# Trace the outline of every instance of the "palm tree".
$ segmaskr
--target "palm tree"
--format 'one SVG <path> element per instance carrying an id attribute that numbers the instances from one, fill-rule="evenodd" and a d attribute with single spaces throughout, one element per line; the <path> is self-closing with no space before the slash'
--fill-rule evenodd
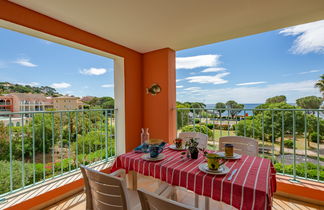
<path id="1" fill-rule="evenodd" d="M 315 88 L 319 88 L 319 89 L 323 96 L 324 98 L 324 75 L 323 73 L 320 77 L 320 81 L 319 79 L 315 84 Z"/>

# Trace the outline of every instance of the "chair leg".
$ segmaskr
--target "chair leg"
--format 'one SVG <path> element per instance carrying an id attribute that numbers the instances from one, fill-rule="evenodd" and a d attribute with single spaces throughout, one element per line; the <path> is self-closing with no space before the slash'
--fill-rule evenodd
<path id="1" fill-rule="evenodd" d="M 177 197 L 176 188 L 175 186 L 171 186 L 172 188 L 171 199 L 175 201 L 177 201 Z"/>
<path id="2" fill-rule="evenodd" d="M 199 208 L 199 195 L 197 194 L 195 194 L 195 208 Z"/>
<path id="3" fill-rule="evenodd" d="M 205 210 L 209 210 L 209 197 L 205 197 Z"/>
<path id="4" fill-rule="evenodd" d="M 133 190 L 137 190 L 137 172 L 133 171 L 129 171 L 128 176 L 128 187 Z"/>

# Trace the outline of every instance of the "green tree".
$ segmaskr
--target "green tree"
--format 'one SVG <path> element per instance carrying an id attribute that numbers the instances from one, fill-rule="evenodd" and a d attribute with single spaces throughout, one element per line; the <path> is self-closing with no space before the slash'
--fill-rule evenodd
<path id="1" fill-rule="evenodd" d="M 225 112 L 225 110 L 221 110 L 221 109 L 225 109 L 226 108 L 226 104 L 221 102 L 219 102 L 215 104 L 215 109 L 217 109 L 218 115 L 221 116 L 221 114 Z"/>
<path id="2" fill-rule="evenodd" d="M 276 96 L 266 99 L 266 103 L 268 104 L 273 103 L 280 103 L 285 102 L 286 104 L 286 96 L 282 95 L 278 96 Z"/>
<path id="3" fill-rule="evenodd" d="M 323 96 L 324 98 L 324 75 L 323 73 L 320 77 L 320 78 L 315 84 L 315 88 L 318 88 L 321 93 Z"/>
<path id="4" fill-rule="evenodd" d="M 233 100 L 230 100 L 226 102 L 226 108 L 231 109 L 236 109 L 234 110 L 229 110 L 229 113 L 231 116 L 233 118 L 244 109 L 244 105 L 242 104 L 240 104 Z"/>
<path id="5" fill-rule="evenodd" d="M 296 100 L 297 105 L 302 108 L 307 109 L 319 109 L 321 105 L 323 102 L 323 98 L 314 96 L 308 96 L 306 97 L 300 98 Z M 314 111 L 313 112 L 314 114 Z"/>
<path id="6" fill-rule="evenodd" d="M 182 104 L 181 102 L 177 102 L 177 128 L 180 129 L 185 126 L 189 124 L 189 115 L 188 117 L 190 110 L 187 108 L 190 108 L 190 105 L 186 104 Z"/>
<path id="7" fill-rule="evenodd" d="M 317 118 L 313 115 L 305 115 L 305 111 L 298 111 L 295 106 L 290 105 L 284 102 L 280 103 L 270 104 L 265 105 L 266 110 L 256 112 L 253 121 L 251 120 L 240 121 L 237 126 L 237 135 L 244 136 L 244 130 L 247 137 L 253 137 L 261 140 L 264 136 L 265 141 L 275 141 L 280 137 L 280 152 L 282 153 L 283 149 L 282 144 L 283 138 L 285 134 L 293 134 L 294 127 L 295 125 L 295 134 L 304 134 L 305 130 L 305 117 L 306 119 L 306 123 L 308 140 L 310 138 L 309 134 L 317 131 Z M 324 128 L 324 120 L 320 120 L 320 133 Z M 285 110 L 286 109 L 295 109 L 295 111 Z M 264 134 L 262 137 L 262 128 L 264 132 Z M 253 126 L 254 128 L 254 137 L 253 134 Z M 282 110 L 275 110 L 277 109 L 284 109 Z M 295 117 L 295 121 L 293 120 Z M 284 128 L 284 130 L 281 129 Z"/>

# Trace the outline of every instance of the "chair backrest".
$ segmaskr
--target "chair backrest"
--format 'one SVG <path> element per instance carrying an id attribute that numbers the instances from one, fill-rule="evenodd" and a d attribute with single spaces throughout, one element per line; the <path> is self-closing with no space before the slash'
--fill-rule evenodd
<path id="1" fill-rule="evenodd" d="M 172 209 L 181 210 L 199 210 L 196 208 L 194 208 L 178 202 L 168 199 L 162 196 L 157 195 L 157 194 L 145 191 L 146 190 L 139 189 L 138 192 L 139 197 L 141 202 L 142 208 L 142 210 L 174 210 Z"/>
<path id="2" fill-rule="evenodd" d="M 257 140 L 250 138 L 239 136 L 227 136 L 225 137 L 221 137 L 219 140 L 219 147 L 220 151 L 224 151 L 225 147 L 225 144 L 233 144 L 234 148 L 234 152 L 239 154 L 243 154 L 251 156 L 258 156 L 258 144 Z"/>
<path id="3" fill-rule="evenodd" d="M 103 173 L 84 166 L 80 164 L 80 168 L 83 175 L 85 187 L 86 197 L 86 209 L 89 210 L 98 209 L 125 210 L 129 208 L 128 201 L 127 202 L 126 184 L 124 180 L 118 177 Z"/>
<path id="4" fill-rule="evenodd" d="M 192 138 L 196 138 L 198 141 L 199 142 L 198 147 L 202 149 L 206 149 L 208 144 L 208 136 L 205 134 L 197 132 L 183 132 L 179 134 L 179 138 L 180 138 L 186 141 L 190 140 Z"/>

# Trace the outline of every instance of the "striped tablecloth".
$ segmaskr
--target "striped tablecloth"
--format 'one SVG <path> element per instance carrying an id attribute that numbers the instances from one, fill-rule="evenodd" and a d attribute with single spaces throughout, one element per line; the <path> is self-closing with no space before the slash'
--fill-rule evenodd
<path id="1" fill-rule="evenodd" d="M 181 152 L 172 150 L 168 148 L 163 151 L 166 157 L 162 160 L 158 162 L 149 162 L 141 159 L 142 153 L 138 153 L 132 152 L 121 155 L 117 157 L 113 165 L 112 170 L 114 171 L 121 168 L 127 171 L 135 171 L 143 175 L 155 177 L 175 186 L 180 186 L 189 189 L 197 194 L 207 196 L 219 201 L 226 203 L 240 209 L 271 209 L 273 195 L 276 190 L 276 172 L 270 160 L 258 157 L 244 156 L 240 160 L 232 161 L 228 161 L 225 165 L 230 168 L 230 172 L 226 175 L 212 175 L 204 173 L 198 169 L 198 165 L 206 160 L 201 153 L 196 160 L 181 158 Z M 238 170 L 233 177 L 231 181 L 226 180 L 234 169 Z"/>

